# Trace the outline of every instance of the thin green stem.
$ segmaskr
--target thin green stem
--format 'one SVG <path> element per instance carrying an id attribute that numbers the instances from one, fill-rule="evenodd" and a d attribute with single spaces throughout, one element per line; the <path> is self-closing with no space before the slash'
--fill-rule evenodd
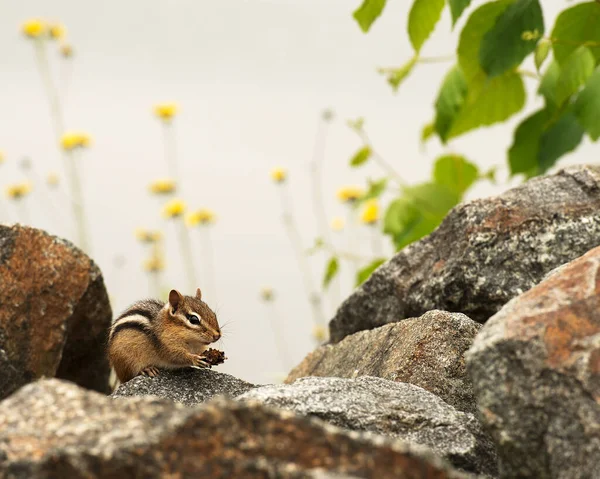
<path id="1" fill-rule="evenodd" d="M 443 56 L 423 57 L 419 57 L 417 60 L 418 63 L 425 63 L 423 64 L 432 63 L 440 63 L 457 60 L 455 55 L 445 55 Z"/>
<path id="2" fill-rule="evenodd" d="M 269 318 L 271 325 L 271 329 L 273 333 L 276 347 L 283 371 L 288 371 L 292 364 L 281 325 L 281 318 L 275 306 L 274 301 L 269 301 L 265 303 L 269 311 Z"/>
<path id="3" fill-rule="evenodd" d="M 332 245 L 333 244 L 325 243 L 322 246 L 323 249 L 338 257 L 338 258 L 352 262 L 368 261 L 372 261 L 372 258 L 358 254 L 348 250 L 341 250 Z"/>
<path id="4" fill-rule="evenodd" d="M 304 253 L 303 243 L 299 232 L 294 221 L 291 203 L 286 193 L 286 183 L 282 183 L 277 186 L 280 192 L 283 211 L 283 221 L 294 252 L 296 256 L 303 280 L 305 290 L 312 310 L 313 318 L 315 325 L 322 325 L 326 322 L 322 307 L 321 295 L 314 289 L 310 266 L 308 259 Z"/>
<path id="5" fill-rule="evenodd" d="M 217 303 L 217 292 L 215 271 L 214 264 L 214 252 L 211 239 L 209 226 L 204 225 L 200 227 L 200 234 L 201 248 L 205 274 L 207 281 L 210 286 L 209 294 L 212 302 Z"/>
<path id="6" fill-rule="evenodd" d="M 61 96 L 62 100 L 66 103 L 68 94 L 68 89 L 70 84 L 70 80 L 72 76 L 72 72 L 73 66 L 72 59 L 68 58 L 62 58 L 60 62 L 60 77 L 59 83 L 62 87 Z"/>
<path id="7" fill-rule="evenodd" d="M 399 173 L 391 166 L 377 150 L 375 150 L 365 130 L 361 128 L 362 129 L 356 129 L 354 130 L 362 140 L 365 146 L 369 147 L 371 151 L 372 157 L 379 166 L 391 177 L 401 186 L 406 186 L 407 184 L 403 179 Z"/>
<path id="8" fill-rule="evenodd" d="M 77 240 L 78 245 L 86 254 L 91 254 L 87 233 L 83 199 L 83 194 L 78 171 L 78 167 L 81 167 L 81 154 L 76 155 L 75 150 L 70 150 L 66 155 L 67 175 L 67 179 L 69 183 L 69 187 L 72 194 L 72 204 L 75 221 Z"/>
<path id="9" fill-rule="evenodd" d="M 183 218 L 175 218 L 177 233 L 180 245 L 183 263 L 188 285 L 188 290 L 190 294 L 195 291 L 198 286 L 196 278 L 196 272 L 194 267 L 193 256 L 189 231 L 186 227 L 183 221 Z"/>
<path id="10" fill-rule="evenodd" d="M 173 180 L 177 182 L 179 181 L 177 160 L 177 154 L 175 134 L 174 128 L 171 120 L 163 121 L 164 144 L 165 152 L 165 158 L 169 174 Z M 182 186 L 177 183 L 177 187 L 179 188 Z"/>
<path id="11" fill-rule="evenodd" d="M 356 232 L 357 234 L 356 210 L 349 205 L 348 210 L 347 225 L 346 230 L 348 245 L 348 249 L 352 257 L 351 261 L 353 268 L 353 272 L 356 277 L 359 266 L 359 260 L 356 254 L 356 249 L 357 239 Z"/>
<path id="12" fill-rule="evenodd" d="M 51 115 L 55 132 L 56 141 L 59 141 L 65 131 L 64 119 L 61 105 L 58 93 L 53 83 L 51 75 L 50 67 L 45 46 L 44 40 L 37 38 L 34 42 L 34 47 L 38 68 L 47 97 L 49 102 Z"/>
<path id="13" fill-rule="evenodd" d="M 59 94 L 53 83 L 48 59 L 44 41 L 41 39 L 36 39 L 34 43 L 34 48 L 39 72 L 48 98 L 53 125 L 55 132 L 55 141 L 58 143 L 65 131 L 64 119 Z M 85 217 L 83 206 L 83 198 L 81 187 L 76 168 L 73 152 L 69 152 L 61 151 L 67 180 L 71 194 L 71 200 L 76 227 L 77 237 L 76 241 L 79 247 L 88 254 L 90 253 L 84 221 Z"/>
<path id="14" fill-rule="evenodd" d="M 312 159 L 310 164 L 313 214 L 317 220 L 319 235 L 326 243 L 331 243 L 331 237 L 326 214 L 325 203 L 323 199 L 322 173 L 329 122 L 321 117 L 317 130 Z M 333 288 L 330 286 L 329 291 L 331 303 L 333 308 L 337 308 L 340 303 L 340 291 L 339 287 Z"/>
<path id="15" fill-rule="evenodd" d="M 312 160 L 310 164 L 312 193 L 312 203 L 314 214 L 318 221 L 319 233 L 325 241 L 330 242 L 330 235 L 324 206 L 322 186 L 322 171 L 327 135 L 327 130 L 328 122 L 320 120 L 316 136 Z"/>
<path id="16" fill-rule="evenodd" d="M 40 196 L 36 198 L 48 214 L 53 224 L 57 223 L 66 230 L 70 230 L 68 226 L 64 221 L 64 217 L 61 213 L 61 209 L 57 205 L 51 193 L 46 184 L 43 191 L 40 187 Z M 35 172 L 33 167 L 27 171 L 28 180 L 33 184 L 37 184 L 41 185 L 44 184 L 42 179 Z"/>

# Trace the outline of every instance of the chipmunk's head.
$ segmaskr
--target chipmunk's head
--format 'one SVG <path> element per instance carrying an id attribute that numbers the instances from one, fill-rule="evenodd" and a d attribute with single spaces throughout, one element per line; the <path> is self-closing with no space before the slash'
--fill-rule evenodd
<path id="1" fill-rule="evenodd" d="M 196 343 L 201 343 L 207 345 L 216 341 L 221 337 L 221 331 L 215 314 L 206 303 L 201 300 L 202 296 L 200 288 L 198 288 L 195 296 L 185 296 L 176 290 L 171 290 L 169 294 L 168 309 L 168 314 L 170 319 L 183 327 L 178 330 L 178 334 L 182 339 L 190 344 Z"/>

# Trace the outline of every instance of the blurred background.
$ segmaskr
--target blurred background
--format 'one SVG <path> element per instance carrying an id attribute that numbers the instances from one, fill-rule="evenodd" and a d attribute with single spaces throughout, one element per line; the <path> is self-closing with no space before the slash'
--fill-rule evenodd
<path id="1" fill-rule="evenodd" d="M 467 200 L 499 193 L 523 180 L 509 178 L 505 159 L 515 126 L 543 101 L 532 96 L 525 109 L 507 121 L 457 138 L 444 147 L 436 137 L 422 145 L 421 130 L 434 117 L 433 105 L 441 82 L 452 63 L 443 61 L 419 64 L 395 94 L 377 69 L 401 64 L 413 55 L 405 32 L 409 7 L 405 2 L 388 2 L 385 13 L 366 35 L 351 16 L 361 2 L 342 0 L 222 0 L 215 2 L 192 0 L 144 0 L 85 2 L 70 0 L 30 0 L 2 4 L 0 19 L 0 104 L 0 152 L 1 221 L 27 223 L 77 242 L 67 164 L 75 164 L 88 239 L 86 250 L 103 271 L 115 315 L 135 300 L 176 288 L 190 294 L 193 281 L 203 289 L 205 301 L 216 310 L 226 335 L 218 345 L 230 359 L 218 369 L 255 383 L 277 382 L 326 336 L 324 328 L 339 304 L 355 288 L 357 271 L 376 258 L 390 258 L 395 248 L 389 237 L 381 234 L 381 217 L 394 192 L 384 192 L 365 217 L 363 204 L 353 209 L 352 187 L 367 190 L 368 182 L 388 175 L 372 160 L 360 168 L 349 168 L 349 161 L 364 144 L 365 131 L 373 148 L 409 184 L 428 180 L 435 157 L 448 152 L 463 155 L 485 172 L 496 166 L 496 182 L 480 180 L 466 194 Z M 441 57 L 453 54 L 464 16 L 453 30 L 446 10 L 421 54 Z M 65 27 L 56 39 L 44 39 L 23 33 L 23 23 L 37 19 Z M 560 166 L 597 160 L 587 137 L 575 152 L 560 159 Z M 149 188 L 158 179 L 177 179 L 177 192 L 159 195 Z M 51 111 L 51 84 L 64 122 L 61 141 Z M 545 23 L 550 26 L 566 2 L 558 1 L 544 4 Z M 331 255 L 338 257 L 338 271 L 325 291 L 321 285 Z M 21 196 L 6 189 L 28 181 L 31 191 Z M 312 255 L 303 255 L 319 237 L 328 241 Z M 150 236 L 144 244 L 144 232 L 161 231 L 160 246 Z M 359 135 L 347 121 L 365 118 Z M 179 216 L 178 198 L 185 202 L 186 212 Z M 315 177 L 322 194 L 315 199 Z M 531 95 L 537 84 L 525 83 Z"/>

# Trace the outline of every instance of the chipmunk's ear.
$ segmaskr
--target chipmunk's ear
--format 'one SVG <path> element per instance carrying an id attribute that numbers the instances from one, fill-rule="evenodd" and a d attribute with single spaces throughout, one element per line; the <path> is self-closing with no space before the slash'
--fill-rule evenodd
<path id="1" fill-rule="evenodd" d="M 183 301 L 183 297 L 181 293 L 176 290 L 171 290 L 169 294 L 169 302 L 173 309 L 177 309 Z"/>
<path id="2" fill-rule="evenodd" d="M 202 298 L 202 293 L 200 288 L 197 288 L 195 298 L 199 300 L 203 299 Z"/>

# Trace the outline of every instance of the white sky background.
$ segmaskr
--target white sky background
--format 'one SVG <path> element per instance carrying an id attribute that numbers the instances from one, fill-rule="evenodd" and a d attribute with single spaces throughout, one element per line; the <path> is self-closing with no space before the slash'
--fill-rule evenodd
<path id="1" fill-rule="evenodd" d="M 367 176 L 382 177 L 375 164 L 351 171 L 346 163 L 361 143 L 345 124 L 347 119 L 364 116 L 367 130 L 375 146 L 409 183 L 428 179 L 434 158 L 445 150 L 433 139 L 423 151 L 419 144 L 420 128 L 434 117 L 432 106 L 442 78 L 452 63 L 419 65 L 395 95 L 375 68 L 403 64 L 412 54 L 405 27 L 410 2 L 389 0 L 384 15 L 365 36 L 350 15 L 360 0 L 296 0 L 262 1 L 218 0 L 104 0 L 100 1 L 50 0 L 4 1 L 0 3 L 0 147 L 8 161 L 0 168 L 0 187 L 24 177 L 16 166 L 18 158 L 29 154 L 39 175 L 62 169 L 31 44 L 18 33 L 19 25 L 27 18 L 38 16 L 63 22 L 76 52 L 65 105 L 66 127 L 91 132 L 95 141 L 83 160 L 86 205 L 92 232 L 93 256 L 103 270 L 116 313 L 135 300 L 148 295 L 148 281 L 140 266 L 145 256 L 133 233 L 135 228 L 161 225 L 157 201 L 146 193 L 148 182 L 166 174 L 160 125 L 150 112 L 155 102 L 177 101 L 182 109 L 176 121 L 180 171 L 184 172 L 183 190 L 189 206 L 214 208 L 220 219 L 212 231 L 216 259 L 218 298 L 205 298 L 210 305 L 216 305 L 221 322 L 228 322 L 226 338 L 220 345 L 230 359 L 219 369 L 253 382 L 274 382 L 281 372 L 267 310 L 258 297 L 261 286 L 270 285 L 276 289 L 279 318 L 294 365 L 312 348 L 310 313 L 296 261 L 282 224 L 278 194 L 267 173 L 275 164 L 288 168 L 296 216 L 307 247 L 316 235 L 316 223 L 312 213 L 308 167 L 321 110 L 330 106 L 337 114 L 328 136 L 324 172 L 325 208 L 329 217 L 345 213 L 334 197 L 338 186 L 364 183 Z M 501 179 L 506 177 L 506 155 L 514 126 L 524 114 L 504 125 L 476 131 L 452 142 L 449 149 L 465 155 L 484 169 L 502 164 Z M 58 220 L 69 221 L 70 211 L 58 193 L 53 199 L 62 210 L 56 218 L 48 217 L 47 194 L 40 183 L 26 205 L 33 224 L 61 235 L 70 235 Z M 424 57 L 452 54 L 466 14 L 453 35 L 447 11 L 423 52 Z M 168 240 L 169 286 L 185 289 L 185 280 L 172 230 Z M 560 164 L 596 162 L 597 154 L 587 142 Z M 571 4 L 561 0 L 543 1 L 548 31 L 558 11 Z M 498 193 L 508 186 L 479 185 L 469 196 L 473 198 Z M 342 287 L 344 297 L 351 289 L 351 267 L 344 267 Z M 370 255 L 369 230 L 361 230 L 360 251 Z M 318 255 L 313 265 L 316 283 L 320 281 L 324 258 Z M 124 255 L 128 261 L 121 271 L 112 266 L 115 255 Z M 17 209 L 4 203 L 12 221 L 17 219 Z M 528 112 L 540 104 L 540 99 L 528 102 Z M 339 244 L 346 245 L 349 239 L 341 235 Z M 532 92 L 535 81 L 526 79 Z"/>

